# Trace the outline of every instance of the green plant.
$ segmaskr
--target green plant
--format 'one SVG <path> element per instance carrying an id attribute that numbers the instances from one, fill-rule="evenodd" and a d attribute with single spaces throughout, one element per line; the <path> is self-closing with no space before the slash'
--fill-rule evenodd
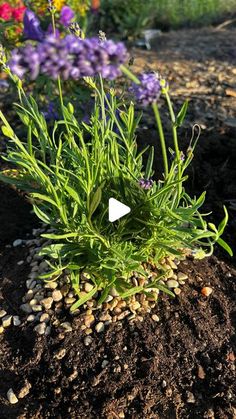
<path id="1" fill-rule="evenodd" d="M 141 31 L 151 26 L 151 25 L 155 18 L 156 11 L 155 4 L 155 0 L 151 0 L 147 2 L 144 2 L 139 0 L 135 0 L 131 2 L 126 0 L 103 0 L 101 3 L 101 19 L 100 24 L 101 28 L 106 28 L 107 32 L 111 31 L 119 34 L 123 38 L 130 37 L 135 37 L 140 35 Z"/>
<path id="2" fill-rule="evenodd" d="M 212 254 L 216 241 L 231 254 L 231 249 L 221 238 L 228 219 L 226 208 L 224 218 L 219 227 L 207 222 L 199 210 L 205 200 L 205 192 L 198 198 L 191 198 L 186 192 L 183 185 L 187 178 L 185 171 L 192 160 L 197 138 L 190 141 L 185 161 L 179 147 L 177 129 L 182 123 L 187 111 L 187 101 L 175 117 L 166 82 L 153 74 L 137 78 L 124 64 L 120 68 L 134 83 L 138 99 L 151 101 L 156 120 L 163 158 L 164 175 L 161 179 L 153 181 L 154 148 L 138 151 L 135 133 L 141 117 L 135 113 L 134 103 L 122 93 L 118 95 L 114 89 L 114 82 L 105 84 L 101 76 L 83 78 L 93 93 L 93 104 L 88 122 L 79 121 L 76 111 L 70 101 L 66 105 L 62 93 L 60 76 L 57 81 L 61 107 L 59 119 L 54 122 L 53 128 L 48 125 L 33 96 L 25 93 L 20 79 L 10 71 L 2 54 L 2 65 L 17 87 L 20 101 L 15 105 L 17 114 L 25 127 L 25 137 L 19 139 L 1 111 L 2 133 L 10 139 L 7 154 L 4 159 L 17 167 L 18 171 L 12 177 L 10 172 L 1 172 L 0 179 L 28 192 L 36 215 L 54 230 L 42 236 L 53 242 L 42 249 L 41 255 L 49 258 L 50 272 L 42 277 L 47 280 L 56 279 L 66 269 L 70 270 L 73 287 L 78 294 L 78 300 L 71 309 L 75 309 L 99 291 L 99 302 L 104 301 L 112 286 L 125 298 L 139 292 L 149 293 L 150 286 L 172 294 L 160 281 L 160 277 L 166 273 L 160 263 L 168 254 L 180 259 L 187 248 L 198 258 Z M 173 136 L 173 159 L 168 158 L 158 103 L 161 92 L 170 112 Z M 144 268 L 144 263 L 151 263 L 158 267 L 162 274 L 146 286 L 133 286 L 130 280 L 131 272 L 136 271 L 147 277 L 148 273 Z M 108 223 L 108 201 L 111 196 L 132 207 L 130 214 L 113 223 Z M 80 294 L 79 281 L 81 269 L 89 273 L 94 286 L 86 296 Z M 148 151 L 148 158 L 144 168 L 143 156 Z"/>

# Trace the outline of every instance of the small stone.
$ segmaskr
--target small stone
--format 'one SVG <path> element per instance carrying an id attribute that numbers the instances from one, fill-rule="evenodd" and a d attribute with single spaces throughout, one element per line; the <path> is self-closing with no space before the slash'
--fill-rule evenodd
<path id="1" fill-rule="evenodd" d="M 63 322 L 62 324 L 61 322 L 61 327 L 66 330 L 63 331 L 67 332 L 71 332 L 72 330 L 71 324 L 68 322 Z"/>
<path id="2" fill-rule="evenodd" d="M 44 309 L 48 309 L 47 310 L 51 308 L 53 302 L 53 298 L 52 297 L 49 297 L 45 298 L 41 300 L 41 304 L 46 308 Z"/>
<path id="3" fill-rule="evenodd" d="M 21 260 L 17 262 L 17 265 L 20 266 L 24 264 L 24 260 Z"/>
<path id="4" fill-rule="evenodd" d="M 34 288 L 36 285 L 36 281 L 33 280 L 35 279 L 28 279 L 26 282 L 26 287 L 30 290 L 34 289 Z"/>
<path id="5" fill-rule="evenodd" d="M 39 266 L 39 270 L 41 273 L 46 271 L 48 269 L 48 265 L 46 261 L 41 261 L 43 262 L 40 262 Z"/>
<path id="6" fill-rule="evenodd" d="M 134 311 L 138 310 L 141 306 L 139 302 L 138 301 L 134 301 L 136 302 L 132 303 L 132 305 L 130 305 L 130 309 L 133 311 Z"/>
<path id="7" fill-rule="evenodd" d="M 91 291 L 94 287 L 93 285 L 87 282 L 86 282 L 84 286 L 85 293 L 86 291 L 87 293 Z"/>
<path id="8" fill-rule="evenodd" d="M 111 321 L 112 319 L 111 315 L 108 313 L 103 313 L 99 316 L 99 320 L 104 322 L 107 321 Z"/>
<path id="9" fill-rule="evenodd" d="M 130 312 L 129 310 L 127 310 L 123 311 L 120 315 L 117 316 L 117 320 L 122 320 L 131 313 Z"/>
<path id="10" fill-rule="evenodd" d="M 185 273 L 181 272 L 178 272 L 177 274 L 178 280 L 187 280 L 188 278 L 188 277 Z"/>
<path id="11" fill-rule="evenodd" d="M 134 313 L 132 314 L 128 317 L 129 322 L 130 321 L 132 320 L 135 319 L 136 315 L 135 313 Z"/>
<path id="12" fill-rule="evenodd" d="M 35 319 L 35 315 L 31 314 L 27 317 L 27 322 L 33 322 Z"/>
<path id="13" fill-rule="evenodd" d="M 92 325 L 94 323 L 95 319 L 94 315 L 90 314 L 91 315 L 87 315 L 85 318 L 85 321 L 84 322 L 86 327 L 90 327 L 90 325 Z"/>
<path id="14" fill-rule="evenodd" d="M 65 297 L 68 293 L 70 288 L 68 284 L 65 284 L 65 286 L 64 284 L 60 290 L 63 296 Z"/>
<path id="15" fill-rule="evenodd" d="M 60 290 L 54 290 L 52 293 L 52 297 L 53 301 L 58 302 L 62 300 L 63 298 L 63 296 Z"/>
<path id="16" fill-rule="evenodd" d="M 26 301 L 30 301 L 32 298 L 34 294 L 33 290 L 28 290 L 24 297 L 25 302 Z"/>
<path id="17" fill-rule="evenodd" d="M 114 298 L 110 295 L 108 295 L 105 300 L 104 302 L 107 303 L 111 302 L 113 299 Z"/>
<path id="18" fill-rule="evenodd" d="M 54 289 L 52 290 L 56 289 L 58 284 L 54 281 L 49 282 L 45 283 L 44 288 L 49 289 Z"/>
<path id="19" fill-rule="evenodd" d="M 46 329 L 46 323 L 40 323 L 34 327 L 34 329 L 39 335 L 43 335 L 45 333 Z"/>
<path id="20" fill-rule="evenodd" d="M 155 322 L 159 322 L 160 320 L 159 316 L 158 316 L 155 314 L 154 313 L 151 317 Z"/>
<path id="21" fill-rule="evenodd" d="M 112 287 L 109 293 L 112 297 L 118 297 L 119 295 L 119 294 L 116 289 L 115 287 Z"/>
<path id="22" fill-rule="evenodd" d="M 175 287 L 174 292 L 176 295 L 180 295 L 181 293 L 181 289 L 180 288 L 176 288 Z"/>
<path id="23" fill-rule="evenodd" d="M 71 298 L 67 297 L 66 299 L 65 297 L 65 303 L 68 304 L 72 304 L 77 300 L 75 298 Z"/>
<path id="24" fill-rule="evenodd" d="M 198 378 L 201 379 L 205 379 L 206 374 L 202 366 L 200 364 L 198 367 Z"/>
<path id="25" fill-rule="evenodd" d="M 51 327 L 49 326 L 47 326 L 45 332 L 45 336 L 49 336 L 51 332 Z"/>
<path id="26" fill-rule="evenodd" d="M 124 370 L 126 370 L 130 367 L 129 366 L 128 364 L 124 364 L 123 367 Z"/>
<path id="27" fill-rule="evenodd" d="M 91 328 L 87 328 L 86 330 L 85 328 L 85 334 L 88 335 L 92 334 L 92 332 L 93 332 Z"/>
<path id="28" fill-rule="evenodd" d="M 188 392 L 187 393 L 187 402 L 190 403 L 195 403 L 195 398 L 193 394 L 194 393 Z"/>
<path id="29" fill-rule="evenodd" d="M 33 312 L 38 312 L 42 311 L 42 306 L 40 305 L 33 305 L 32 308 Z"/>
<path id="30" fill-rule="evenodd" d="M 13 316 L 13 325 L 15 326 L 19 326 L 21 323 L 19 316 Z"/>
<path id="31" fill-rule="evenodd" d="M 64 358 L 64 357 L 66 354 L 66 349 L 64 348 L 60 350 L 54 355 L 54 358 L 59 360 L 63 358 Z"/>
<path id="32" fill-rule="evenodd" d="M 179 287 L 179 283 L 175 280 L 169 279 L 167 282 L 168 289 L 169 288 L 177 288 Z"/>
<path id="33" fill-rule="evenodd" d="M 177 264 L 176 266 L 175 262 L 170 259 L 168 259 L 168 263 L 170 267 L 174 270 L 178 269 L 177 268 Z"/>
<path id="34" fill-rule="evenodd" d="M 23 241 L 22 239 L 16 239 L 13 243 L 13 247 L 17 247 L 21 245 L 22 245 Z"/>
<path id="35" fill-rule="evenodd" d="M 34 298 L 33 299 L 29 301 L 29 303 L 31 307 L 35 305 L 37 305 L 38 300 Z"/>
<path id="36" fill-rule="evenodd" d="M 1 335 L 4 331 L 4 330 L 3 326 L 0 326 L 0 333 Z"/>
<path id="37" fill-rule="evenodd" d="M 105 368 L 109 363 L 109 361 L 107 360 L 103 360 L 101 366 L 103 368 Z"/>
<path id="38" fill-rule="evenodd" d="M 24 385 L 21 389 L 18 395 L 18 398 L 22 398 L 26 397 L 29 393 L 32 386 L 29 381 L 26 381 Z"/>
<path id="39" fill-rule="evenodd" d="M 50 319 L 50 317 L 48 313 L 43 313 L 40 317 L 40 322 L 44 322 L 47 323 Z"/>
<path id="40" fill-rule="evenodd" d="M 93 340 L 91 336 L 86 336 L 84 340 L 84 342 L 85 346 L 89 346 L 92 342 Z"/>
<path id="41" fill-rule="evenodd" d="M 206 297 L 208 297 L 213 291 L 213 289 L 209 287 L 203 287 L 201 290 L 201 294 L 205 296 Z"/>
<path id="42" fill-rule="evenodd" d="M 125 413 L 123 412 L 121 412 L 118 414 L 119 418 L 124 419 L 125 417 Z"/>
<path id="43" fill-rule="evenodd" d="M 97 332 L 98 333 L 100 333 L 104 331 L 105 327 L 103 322 L 100 322 L 96 324 L 95 329 Z"/>
<path id="44" fill-rule="evenodd" d="M 9 402 L 11 403 L 9 404 L 14 404 L 18 403 L 18 399 L 15 394 L 12 388 L 10 388 L 7 393 L 7 397 Z"/>
<path id="45" fill-rule="evenodd" d="M 31 313 L 32 311 L 32 306 L 31 308 L 30 304 L 26 303 L 24 305 L 23 303 L 20 307 L 21 310 L 26 313 Z"/>
<path id="46" fill-rule="evenodd" d="M 0 318 L 4 317 L 7 313 L 5 310 L 0 310 Z"/>

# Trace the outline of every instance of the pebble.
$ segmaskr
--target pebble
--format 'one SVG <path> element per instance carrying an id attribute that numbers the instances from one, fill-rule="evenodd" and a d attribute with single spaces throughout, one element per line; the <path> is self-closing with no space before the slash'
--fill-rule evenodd
<path id="1" fill-rule="evenodd" d="M 13 247 L 17 247 L 21 245 L 22 245 L 23 241 L 22 239 L 16 239 L 13 243 Z"/>
<path id="2" fill-rule="evenodd" d="M 48 297 L 46 298 L 45 298 L 41 300 L 41 304 L 46 308 L 44 309 L 50 309 L 52 305 L 53 301 L 53 298 L 52 297 Z"/>
<path id="3" fill-rule="evenodd" d="M 119 295 L 119 294 L 116 289 L 115 287 L 112 287 L 109 293 L 112 297 L 118 297 Z"/>
<path id="4" fill-rule="evenodd" d="M 123 319 L 130 314 L 130 311 L 128 310 L 123 311 L 119 316 L 118 314 L 117 318 L 118 320 L 122 320 Z"/>
<path id="5" fill-rule="evenodd" d="M 213 289 L 209 287 L 203 287 L 201 290 L 201 294 L 205 296 L 206 297 L 208 297 L 213 291 Z"/>
<path id="6" fill-rule="evenodd" d="M 205 379 L 206 374 L 202 366 L 200 364 L 198 367 L 198 378 L 201 379 Z"/>
<path id="7" fill-rule="evenodd" d="M 35 305 L 37 305 L 38 300 L 35 298 L 33 298 L 33 299 L 29 301 L 29 303 L 31 307 Z"/>
<path id="8" fill-rule="evenodd" d="M 71 332 L 72 331 L 72 327 L 70 323 L 68 322 L 64 322 L 59 325 L 65 329 L 65 332 Z"/>
<path id="9" fill-rule="evenodd" d="M 100 333 L 104 331 L 105 327 L 103 322 L 100 322 L 96 324 L 95 329 L 97 332 L 98 333 Z"/>
<path id="10" fill-rule="evenodd" d="M 21 323 L 19 316 L 13 316 L 13 325 L 15 326 L 19 326 Z"/>
<path id="11" fill-rule="evenodd" d="M 179 283 L 175 280 L 171 280 L 171 279 L 167 281 L 167 284 L 168 288 L 177 288 L 179 287 Z"/>
<path id="12" fill-rule="evenodd" d="M 86 291 L 87 293 L 91 291 L 94 287 L 93 285 L 87 282 L 86 282 L 84 286 L 85 293 Z"/>
<path id="13" fill-rule="evenodd" d="M 40 262 L 39 266 L 38 264 L 39 270 L 41 273 L 47 270 L 48 269 L 48 265 L 46 261 L 41 261 L 43 262 Z"/>
<path id="14" fill-rule="evenodd" d="M 18 395 L 18 398 L 22 398 L 26 397 L 29 393 L 32 386 L 29 381 L 26 381 L 24 385 L 21 389 Z"/>
<path id="15" fill-rule="evenodd" d="M 66 299 L 65 297 L 65 303 L 68 304 L 73 304 L 76 300 L 76 299 L 71 297 L 67 297 Z"/>
<path id="16" fill-rule="evenodd" d="M 195 403 L 195 398 L 193 394 L 194 393 L 188 392 L 187 395 L 187 402 L 190 403 Z"/>
<path id="17" fill-rule="evenodd" d="M 64 358 L 64 357 L 66 354 L 66 349 L 64 348 L 60 350 L 54 355 L 54 358 L 59 360 L 63 358 Z"/>
<path id="18" fill-rule="evenodd" d="M 86 327 L 90 327 L 91 323 L 92 325 L 93 323 L 95 320 L 95 319 L 94 315 L 90 314 L 85 317 L 85 321 L 84 322 Z"/>
<path id="19" fill-rule="evenodd" d="M 155 314 L 154 313 L 151 317 L 155 322 L 159 322 L 160 320 L 159 316 L 158 316 Z"/>
<path id="20" fill-rule="evenodd" d="M 175 287 L 174 292 L 176 295 L 180 295 L 181 293 L 181 289 L 180 288 L 176 288 Z"/>
<path id="21" fill-rule="evenodd" d="M 47 326 L 45 331 L 45 335 L 48 336 L 50 335 L 51 331 L 51 327 L 49 326 Z"/>
<path id="22" fill-rule="evenodd" d="M 46 329 L 46 323 L 42 322 L 43 323 L 40 323 L 34 327 L 34 329 L 39 335 L 43 335 L 45 333 Z"/>
<path id="23" fill-rule="evenodd" d="M 104 302 L 107 303 L 111 302 L 113 300 L 113 296 L 109 295 L 108 295 Z"/>
<path id="24" fill-rule="evenodd" d="M 52 293 L 52 297 L 53 301 L 58 302 L 62 300 L 63 298 L 63 296 L 60 290 L 56 290 L 56 288 Z"/>
<path id="25" fill-rule="evenodd" d="M 18 399 L 15 394 L 12 388 L 10 388 L 7 393 L 7 397 L 9 402 L 11 403 L 9 404 L 14 404 L 18 403 Z"/>
<path id="26" fill-rule="evenodd" d="M 49 289 L 54 289 L 52 290 L 56 289 L 58 284 L 54 281 L 52 282 L 53 281 L 45 283 L 44 288 Z"/>
<path id="27" fill-rule="evenodd" d="M 103 360 L 101 366 L 103 368 L 105 368 L 109 363 L 109 361 L 107 360 Z"/>
<path id="28" fill-rule="evenodd" d="M 178 280 L 184 280 L 188 279 L 188 277 L 185 273 L 181 272 L 178 272 L 177 276 L 178 278 Z"/>
<path id="29" fill-rule="evenodd" d="M 24 264 L 24 260 L 21 260 L 17 262 L 17 265 L 20 266 Z"/>
<path id="30" fill-rule="evenodd" d="M 34 294 L 33 290 L 28 290 L 24 297 L 25 302 L 26 301 L 30 301 L 32 298 Z"/>
<path id="31" fill-rule="evenodd" d="M 20 307 L 21 310 L 26 313 L 31 313 L 32 311 L 32 306 L 31 308 L 30 304 L 26 303 L 24 305 L 23 303 Z"/>
<path id="32" fill-rule="evenodd" d="M 40 317 L 40 322 L 44 322 L 47 323 L 49 321 L 50 317 L 48 313 L 43 313 Z"/>
<path id="33" fill-rule="evenodd" d="M 5 310 L 0 310 L 0 318 L 4 317 L 7 313 Z"/>
<path id="34" fill-rule="evenodd" d="M 27 322 L 33 322 L 35 319 L 35 315 L 31 314 L 27 317 Z"/>
<path id="35" fill-rule="evenodd" d="M 92 342 L 93 340 L 91 336 L 86 336 L 84 340 L 84 342 L 85 346 L 89 346 Z"/>
<path id="36" fill-rule="evenodd" d="M 33 305 L 32 308 L 33 312 L 38 312 L 42 311 L 42 306 L 40 305 Z"/>
<path id="37" fill-rule="evenodd" d="M 4 330 L 3 326 L 0 326 L 0 333 L 1 335 L 4 331 Z"/>
<path id="38" fill-rule="evenodd" d="M 29 279 L 27 280 L 26 281 L 26 285 L 27 289 L 31 290 L 35 288 L 34 287 L 36 286 L 36 281 L 33 280 L 35 279 Z"/>

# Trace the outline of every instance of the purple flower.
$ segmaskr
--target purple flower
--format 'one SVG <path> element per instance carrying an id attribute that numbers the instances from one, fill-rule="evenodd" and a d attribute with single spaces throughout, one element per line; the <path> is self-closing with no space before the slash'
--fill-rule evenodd
<path id="1" fill-rule="evenodd" d="M 157 102 L 159 98 L 161 93 L 161 89 L 160 82 L 157 75 L 154 73 L 144 73 L 139 77 L 140 83 L 141 84 L 133 84 L 131 90 L 134 94 L 137 100 L 141 105 L 146 106 Z"/>
<path id="2" fill-rule="evenodd" d="M 42 41 L 44 37 L 44 33 L 42 29 L 41 30 L 40 22 L 36 15 L 31 10 L 27 9 L 26 9 L 23 20 L 24 27 L 23 34 L 26 39 L 29 39 L 37 41 Z"/>
<path id="3" fill-rule="evenodd" d="M 101 73 L 103 78 L 114 79 L 121 74 L 119 66 L 127 60 L 127 52 L 125 46 L 121 43 L 116 43 L 112 41 L 106 41 L 101 44 L 99 38 L 81 39 L 73 35 L 68 35 L 62 39 L 53 35 L 45 37 L 42 42 L 36 45 L 28 44 L 21 48 L 14 50 L 11 58 L 9 62 L 9 66 L 13 73 L 17 74 L 20 78 L 29 73 L 30 78 L 34 79 L 40 74 L 44 74 L 54 79 L 60 76 L 65 80 L 69 78 L 76 79 L 88 76 L 94 77 Z M 30 54 L 32 54 L 33 60 L 30 62 Z"/>
<path id="4" fill-rule="evenodd" d="M 72 9 L 68 6 L 63 6 L 61 10 L 60 19 L 60 23 L 66 27 L 68 27 L 70 24 L 75 15 Z"/>
<path id="5" fill-rule="evenodd" d="M 139 180 L 139 186 L 144 189 L 147 190 L 151 189 L 154 183 L 155 182 L 151 179 L 145 179 L 143 178 Z"/>

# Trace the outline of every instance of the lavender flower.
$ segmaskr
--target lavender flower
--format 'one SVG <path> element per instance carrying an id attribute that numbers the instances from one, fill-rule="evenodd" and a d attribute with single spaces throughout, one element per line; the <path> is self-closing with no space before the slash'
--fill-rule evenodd
<path id="1" fill-rule="evenodd" d="M 50 101 L 47 105 L 46 109 L 42 112 L 44 116 L 46 121 L 54 121 L 59 119 L 59 116 L 57 110 L 56 111 L 54 103 Z"/>
<path id="2" fill-rule="evenodd" d="M 139 186 L 144 189 L 147 190 L 151 189 L 154 183 L 155 182 L 151 179 L 145 179 L 143 178 L 139 180 Z"/>
<path id="3" fill-rule="evenodd" d="M 69 27 L 70 24 L 75 15 L 72 9 L 68 6 L 63 6 L 61 10 L 60 19 L 60 23 L 66 27 Z"/>
<path id="4" fill-rule="evenodd" d="M 42 29 L 41 30 L 40 22 L 35 13 L 28 9 L 26 9 L 23 20 L 24 27 L 23 34 L 26 39 L 29 39 L 37 41 L 42 41 L 44 37 L 44 33 Z"/>
<path id="5" fill-rule="evenodd" d="M 140 83 L 141 84 L 133 84 L 131 90 L 134 94 L 135 95 L 137 100 L 141 105 L 146 106 L 157 102 L 159 98 L 161 93 L 161 89 L 160 82 L 156 73 L 144 73 L 139 77 Z"/>
<path id="6" fill-rule="evenodd" d="M 112 41 L 105 41 L 101 44 L 99 38 L 81 39 L 73 35 L 67 35 L 65 38 L 61 39 L 52 35 L 46 37 L 42 42 L 36 45 L 27 44 L 23 47 L 13 51 L 9 66 L 12 71 L 21 78 L 26 74 L 29 74 L 30 78 L 34 79 L 40 74 L 44 74 L 55 79 L 60 75 L 64 80 L 69 78 L 76 79 L 89 76 L 92 77 L 101 74 L 103 78 L 114 79 L 121 74 L 120 65 L 124 63 L 127 58 L 127 52 L 125 46 L 121 43 L 116 43 Z M 31 61 L 30 54 L 33 59 Z"/>

